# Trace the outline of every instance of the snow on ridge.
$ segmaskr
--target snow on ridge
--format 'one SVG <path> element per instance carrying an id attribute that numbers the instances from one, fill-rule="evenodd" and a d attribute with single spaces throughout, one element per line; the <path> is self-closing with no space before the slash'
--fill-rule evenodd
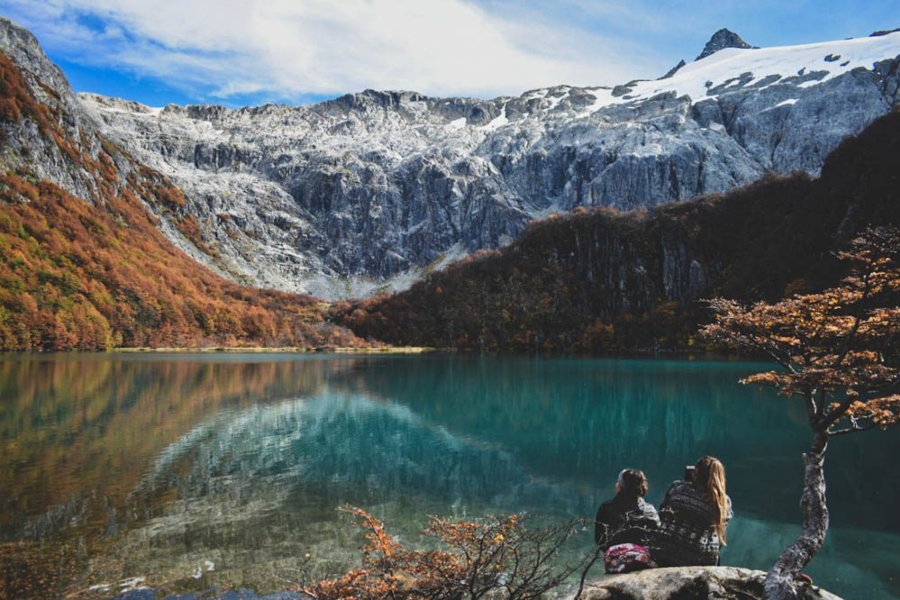
<path id="1" fill-rule="evenodd" d="M 117 113 L 155 117 L 160 115 L 165 107 L 153 107 L 142 104 L 138 102 L 119 98 L 108 97 L 93 93 L 87 92 L 81 92 L 76 95 L 82 104 L 89 104 L 98 110 L 110 113 Z"/>
<path id="2" fill-rule="evenodd" d="M 688 96 L 694 101 L 714 97 L 720 93 L 756 85 L 761 89 L 790 77 L 800 77 L 818 73 L 822 76 L 795 84 L 799 87 L 814 86 L 859 67 L 871 69 L 876 62 L 900 56 L 900 31 L 887 35 L 808 44 L 804 45 L 746 49 L 726 48 L 702 59 L 687 64 L 667 79 L 637 81 L 627 84 L 628 93 L 614 96 L 609 88 L 601 87 L 582 88 L 596 97 L 596 102 L 580 111 L 576 118 L 582 118 L 610 105 L 646 99 L 664 93 L 674 91 L 677 96 Z M 546 96 L 552 88 L 531 91 L 522 97 L 528 98 Z M 749 78 L 740 79 L 743 74 L 749 74 Z M 762 84 L 767 77 L 774 80 Z M 715 94 L 709 90 L 719 87 Z"/>
<path id="3" fill-rule="evenodd" d="M 493 131 L 508 124 L 509 120 L 507 116 L 507 107 L 504 102 L 500 115 L 487 124 L 480 128 L 485 131 Z"/>
<path id="4" fill-rule="evenodd" d="M 783 78 L 823 71 L 827 72 L 815 85 L 859 67 L 871 69 L 876 62 L 900 56 L 900 31 L 888 35 L 800 45 L 750 49 L 723 49 L 701 60 L 686 64 L 669 79 L 638 82 L 624 98 L 630 100 L 649 97 L 657 94 L 674 90 L 679 96 L 687 95 L 696 101 L 709 96 L 707 91 L 745 73 L 751 73 L 754 78 L 743 85 L 752 85 L 769 76 L 777 75 Z"/>
<path id="5" fill-rule="evenodd" d="M 592 105 L 586 108 L 579 113 L 578 117 L 582 117 L 587 116 L 603 108 L 620 100 L 612 95 L 612 90 L 608 88 L 586 88 L 585 91 L 587 91 L 594 95 L 596 99 Z"/>

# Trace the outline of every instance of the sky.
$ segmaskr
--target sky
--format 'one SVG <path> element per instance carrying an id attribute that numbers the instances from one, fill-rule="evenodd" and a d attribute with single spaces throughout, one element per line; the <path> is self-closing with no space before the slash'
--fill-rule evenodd
<path id="1" fill-rule="evenodd" d="M 728 28 L 756 47 L 793 45 L 866 36 L 875 31 L 900 28 L 900 0 L 748 0 L 311 0 L 0 0 L 0 14 L 33 32 L 52 61 L 61 67 L 74 89 L 133 100 L 151 106 L 174 104 L 219 104 L 235 108 L 273 103 L 304 105 L 367 89 L 416 91 L 431 96 L 471 96 L 485 98 L 517 96 L 529 90 L 557 85 L 611 86 L 637 79 L 656 79 L 681 60 L 693 61 L 716 30 Z"/>

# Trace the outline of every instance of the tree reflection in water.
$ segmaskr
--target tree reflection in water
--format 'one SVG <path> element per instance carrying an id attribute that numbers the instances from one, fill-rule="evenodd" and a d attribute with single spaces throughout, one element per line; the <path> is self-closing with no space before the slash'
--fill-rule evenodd
<path id="1" fill-rule="evenodd" d="M 650 501 L 656 501 L 684 464 L 710 452 L 724 460 L 737 513 L 723 558 L 725 563 L 766 568 L 796 524 L 797 475 L 791 470 L 802 447 L 802 424 L 786 419 L 785 399 L 734 383 L 754 366 L 731 363 L 511 359 L 450 357 L 346 357 L 266 355 L 47 356 L 0 359 L 0 468 L 11 476 L 0 479 L 0 524 L 6 553 L 15 556 L 14 541 L 70 544 L 83 564 L 67 581 L 54 584 L 68 590 L 135 575 L 182 586 L 249 585 L 263 591 L 284 587 L 310 553 L 315 575 L 333 574 L 356 560 L 357 534 L 334 510 L 344 503 L 363 507 L 404 538 L 412 540 L 431 515 L 467 517 L 527 511 L 560 520 L 592 516 L 598 503 L 611 494 L 616 472 L 624 466 L 641 467 L 651 479 Z M 898 495 L 896 473 L 878 457 L 897 451 L 895 438 L 875 435 L 868 445 L 835 444 L 830 477 L 842 484 L 832 489 L 835 529 L 811 572 L 818 582 L 835 590 L 864 583 L 875 594 L 897 594 L 863 569 L 891 576 L 884 552 L 897 559 L 898 516 L 887 514 Z M 858 541 L 861 527 L 884 529 L 885 533 L 865 532 L 866 545 Z M 852 507 L 862 500 L 872 509 L 860 516 Z M 591 546 L 587 534 L 571 551 Z"/>

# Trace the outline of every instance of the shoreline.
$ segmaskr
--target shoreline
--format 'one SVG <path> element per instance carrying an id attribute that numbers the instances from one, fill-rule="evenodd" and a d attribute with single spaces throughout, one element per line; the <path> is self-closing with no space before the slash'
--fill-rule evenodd
<path id="1" fill-rule="evenodd" d="M 363 348 L 347 347 L 233 347 L 218 346 L 214 347 L 153 347 L 119 348 L 111 349 L 105 353 L 109 354 L 120 353 L 167 353 L 182 354 L 201 353 L 205 354 L 228 353 L 237 354 L 241 353 L 254 354 L 279 353 L 308 354 L 420 354 L 437 352 L 437 348 L 404 346 L 400 347 L 367 347 Z"/>

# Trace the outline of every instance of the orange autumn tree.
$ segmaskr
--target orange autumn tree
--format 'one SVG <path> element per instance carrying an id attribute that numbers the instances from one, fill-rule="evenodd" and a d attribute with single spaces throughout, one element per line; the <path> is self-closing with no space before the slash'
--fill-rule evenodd
<path id="1" fill-rule="evenodd" d="M 825 491 L 824 459 L 829 441 L 836 437 L 890 425 L 900 421 L 900 275 L 900 231 L 893 227 L 867 230 L 838 256 L 850 264 L 850 273 L 838 286 L 819 293 L 794 296 L 774 304 L 758 303 L 747 308 L 734 301 L 720 298 L 709 301 L 716 320 L 701 330 L 707 338 L 769 356 L 781 368 L 749 376 L 741 381 L 772 386 L 783 395 L 801 398 L 812 435 L 811 447 L 803 456 L 805 467 L 804 486 L 801 498 L 803 525 L 800 537 L 785 549 L 767 574 L 765 587 L 766 599 L 796 598 L 795 579 L 823 546 L 829 522 Z"/>
<path id="2" fill-rule="evenodd" d="M 432 517 L 422 535 L 437 541 L 437 549 L 421 550 L 408 549 L 387 533 L 382 523 L 360 508 L 346 506 L 338 509 L 353 516 L 364 531 L 363 558 L 361 566 L 351 570 L 339 578 L 316 581 L 300 588 L 305 595 L 318 600 L 363 599 L 475 599 L 488 597 L 515 600 L 538 599 L 559 586 L 577 571 L 593 563 L 588 556 L 575 564 L 558 564 L 559 554 L 565 541 L 585 528 L 581 520 L 539 529 L 530 529 L 525 524 L 527 515 L 489 516 L 471 521 L 453 521 Z"/>

